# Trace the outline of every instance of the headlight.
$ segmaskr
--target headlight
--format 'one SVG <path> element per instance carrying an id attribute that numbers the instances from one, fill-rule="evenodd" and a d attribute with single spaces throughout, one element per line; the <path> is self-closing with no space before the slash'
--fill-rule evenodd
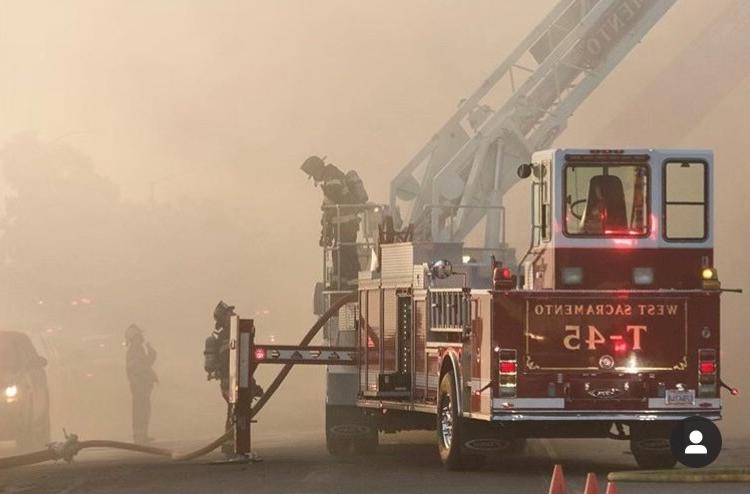
<path id="1" fill-rule="evenodd" d="M 561 274 L 562 282 L 567 285 L 578 285 L 582 283 L 583 279 L 583 269 L 580 267 L 563 267 Z"/>
<path id="2" fill-rule="evenodd" d="M 702 270 L 701 275 L 703 280 L 714 280 L 718 279 L 717 273 L 715 269 L 707 267 Z"/>
<path id="3" fill-rule="evenodd" d="M 637 267 L 633 269 L 633 280 L 634 284 L 639 285 L 651 285 L 654 280 L 654 273 L 652 268 L 648 267 Z"/>
<path id="4" fill-rule="evenodd" d="M 17 394 L 18 390 L 16 385 L 12 385 L 7 387 L 6 387 L 4 391 L 4 396 L 9 399 L 15 398 Z"/>
<path id="5" fill-rule="evenodd" d="M 703 290 L 719 290 L 721 286 L 716 269 L 710 267 L 706 267 L 701 270 L 702 286 Z"/>

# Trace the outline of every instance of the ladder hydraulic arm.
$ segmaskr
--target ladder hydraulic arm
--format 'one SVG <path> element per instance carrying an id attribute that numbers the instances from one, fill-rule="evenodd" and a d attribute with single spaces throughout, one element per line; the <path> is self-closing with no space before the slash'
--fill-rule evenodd
<path id="1" fill-rule="evenodd" d="M 407 206 L 409 218 L 422 238 L 437 241 L 461 241 L 486 217 L 484 247 L 488 253 L 502 248 L 503 226 L 502 196 L 517 180 L 515 170 L 518 164 L 529 161 L 532 152 L 550 145 L 564 129 L 571 114 L 670 8 L 676 0 L 561 0 L 506 59 L 458 109 L 436 134 L 404 167 L 391 183 L 390 202 L 392 208 Z"/>

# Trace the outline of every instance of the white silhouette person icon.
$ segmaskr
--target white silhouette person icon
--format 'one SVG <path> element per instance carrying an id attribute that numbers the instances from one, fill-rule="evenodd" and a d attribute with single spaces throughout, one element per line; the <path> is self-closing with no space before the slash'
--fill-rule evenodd
<path id="1" fill-rule="evenodd" d="M 692 455 L 704 455 L 708 454 L 707 448 L 704 445 L 700 444 L 703 439 L 703 434 L 698 430 L 693 430 L 689 435 L 689 439 L 692 444 L 688 445 L 685 449 L 684 453 Z"/>

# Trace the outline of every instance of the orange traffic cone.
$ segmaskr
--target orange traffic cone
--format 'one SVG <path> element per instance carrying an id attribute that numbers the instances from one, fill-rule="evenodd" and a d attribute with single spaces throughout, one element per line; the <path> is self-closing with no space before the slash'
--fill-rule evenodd
<path id="1" fill-rule="evenodd" d="M 606 490 L 605 494 L 618 494 L 617 491 L 616 485 L 614 481 L 609 481 L 607 484 Z"/>
<path id="2" fill-rule="evenodd" d="M 553 470 L 550 486 L 548 494 L 566 494 L 566 488 L 562 465 L 556 464 Z"/>
<path id="3" fill-rule="evenodd" d="M 586 479 L 584 491 L 584 494 L 598 494 L 598 484 L 596 476 L 594 473 L 588 473 Z"/>

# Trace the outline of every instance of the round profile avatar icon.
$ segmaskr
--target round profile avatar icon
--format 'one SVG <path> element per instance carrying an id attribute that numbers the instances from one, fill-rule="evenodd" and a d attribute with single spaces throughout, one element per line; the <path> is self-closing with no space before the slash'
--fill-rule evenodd
<path id="1" fill-rule="evenodd" d="M 693 468 L 705 467 L 715 461 L 722 449 L 722 439 L 720 431 L 713 421 L 702 417 L 688 417 L 674 426 L 670 439 L 670 445 L 673 456 L 683 465 Z"/>

